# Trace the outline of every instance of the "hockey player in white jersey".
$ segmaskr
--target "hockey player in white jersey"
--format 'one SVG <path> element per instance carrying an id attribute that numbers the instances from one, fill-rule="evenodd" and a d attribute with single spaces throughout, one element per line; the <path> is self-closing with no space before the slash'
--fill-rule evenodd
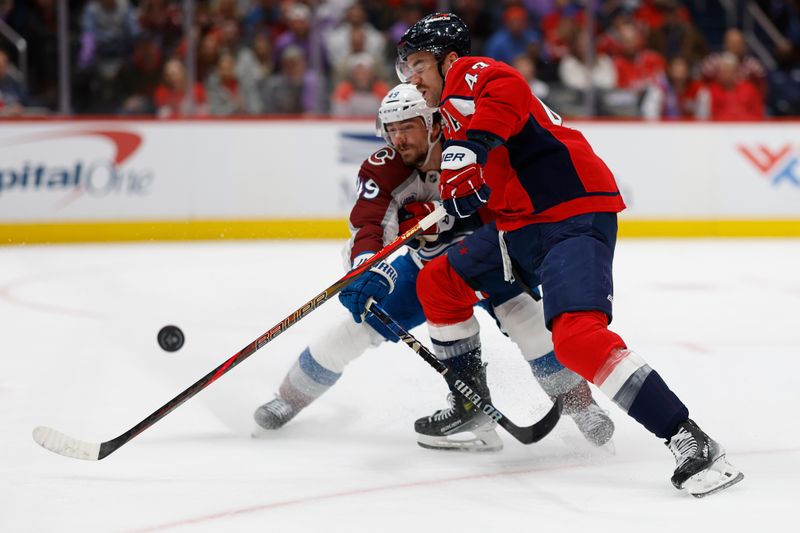
<path id="1" fill-rule="evenodd" d="M 313 341 L 302 352 L 284 379 L 275 398 L 261 406 L 253 413 L 259 431 L 279 429 L 332 386 L 340 377 L 346 365 L 370 348 L 398 338 L 371 314 L 363 315 L 367 300 L 372 297 L 407 330 L 425 321 L 416 293 L 417 274 L 427 261 L 435 257 L 486 221 L 477 213 L 465 219 L 446 218 L 427 232 L 413 248 L 390 263 L 381 262 L 341 292 L 340 299 L 353 316 Z M 378 124 L 387 145 L 374 153 L 362 164 L 358 178 L 358 197 L 349 218 L 352 236 L 346 248 L 346 269 L 355 267 L 431 211 L 439 199 L 439 168 L 441 157 L 441 126 L 436 109 L 429 108 L 415 86 L 402 84 L 392 89 L 383 100 L 378 115 Z M 600 447 L 611 439 L 614 429 L 612 420 L 594 401 L 586 380 L 559 364 L 555 357 L 549 331 L 545 328 L 541 303 L 517 285 L 502 283 L 503 273 L 501 269 L 496 274 L 499 282 L 490 285 L 498 287 L 479 304 L 493 315 L 501 328 L 518 346 L 543 390 L 552 397 L 563 395 L 564 414 L 569 415 L 589 442 Z M 460 406 L 450 397 L 451 407 L 415 424 L 419 444 L 426 448 L 489 451 L 502 449 L 502 442 L 491 423 L 479 416 L 466 416 L 454 424 L 453 410 Z M 489 399 L 484 367 L 479 393 Z M 481 291 L 483 280 L 475 280 L 477 291 Z M 437 423 L 447 420 L 447 427 Z"/>

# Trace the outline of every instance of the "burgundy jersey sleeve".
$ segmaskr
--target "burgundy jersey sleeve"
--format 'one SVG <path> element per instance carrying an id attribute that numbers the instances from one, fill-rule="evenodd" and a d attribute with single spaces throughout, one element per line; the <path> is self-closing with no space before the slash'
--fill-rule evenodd
<path id="1" fill-rule="evenodd" d="M 349 255 L 351 264 L 354 259 L 361 254 L 378 252 L 385 245 L 387 230 L 396 232 L 397 220 L 397 209 L 392 196 L 393 191 L 408 179 L 414 170 L 404 164 L 401 157 L 393 148 L 387 146 L 375 152 L 363 162 L 358 174 L 357 191 L 357 198 L 349 217 L 351 236 Z"/>

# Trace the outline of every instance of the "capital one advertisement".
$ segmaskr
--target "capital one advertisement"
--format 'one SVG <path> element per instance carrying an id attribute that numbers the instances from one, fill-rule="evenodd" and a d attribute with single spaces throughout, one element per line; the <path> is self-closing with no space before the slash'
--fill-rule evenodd
<path id="1" fill-rule="evenodd" d="M 346 217 L 352 202 L 360 161 L 381 145 L 370 124 L 296 121 L 191 121 L 173 122 L 144 121 L 127 123 L 61 122 L 50 125 L 26 124 L 0 125 L 0 220 L 6 222 L 34 222 L 126 220 L 143 221 L 202 219 L 305 219 Z"/>
<path id="2" fill-rule="evenodd" d="M 133 221 L 327 219 L 347 217 L 356 193 L 357 175 L 361 162 L 383 144 L 370 121 L 296 120 L 171 121 L 144 120 L 138 121 L 75 121 L 0 123 L 0 221 L 7 223 L 90 221 Z M 800 219 L 800 123 L 709 123 L 565 122 L 581 130 L 615 174 L 628 206 L 622 217 L 632 220 L 729 219 Z"/>

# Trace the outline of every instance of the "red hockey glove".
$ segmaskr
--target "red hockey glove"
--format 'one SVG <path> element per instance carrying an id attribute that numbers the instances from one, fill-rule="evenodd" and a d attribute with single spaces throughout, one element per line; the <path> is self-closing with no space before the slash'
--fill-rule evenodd
<path id="1" fill-rule="evenodd" d="M 483 166 L 486 162 L 488 155 L 486 148 L 478 143 L 470 141 L 448 141 L 442 155 L 442 168 L 440 186 L 441 197 L 446 211 L 450 214 L 459 218 L 466 218 L 488 201 L 490 190 L 486 184 L 483 175 Z"/>
<path id="2" fill-rule="evenodd" d="M 402 234 L 412 228 L 426 216 L 434 211 L 437 206 L 437 202 L 411 202 L 401 207 L 398 213 L 399 227 L 399 234 Z M 439 232 L 439 225 L 437 222 L 417 236 L 426 241 L 435 241 Z"/>

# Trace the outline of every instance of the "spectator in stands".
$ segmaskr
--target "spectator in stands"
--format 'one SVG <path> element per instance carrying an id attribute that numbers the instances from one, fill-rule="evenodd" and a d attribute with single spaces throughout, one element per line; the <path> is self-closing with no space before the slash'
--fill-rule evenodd
<path id="1" fill-rule="evenodd" d="M 92 0 L 86 4 L 81 17 L 82 25 L 81 46 L 78 59 L 78 70 L 75 81 L 75 92 L 76 98 L 73 102 L 75 108 L 85 112 L 106 114 L 115 112 L 119 108 L 120 100 L 120 73 L 129 59 L 139 32 L 138 20 L 135 9 L 130 5 L 128 0 Z"/>
<path id="2" fill-rule="evenodd" d="M 609 22 L 603 31 L 597 38 L 597 43 L 598 51 L 609 55 L 612 59 L 622 54 L 622 45 L 624 29 L 627 25 L 631 24 L 633 20 L 629 12 L 625 10 L 618 10 L 613 16 L 611 16 Z"/>
<path id="3" fill-rule="evenodd" d="M 225 52 L 220 55 L 216 69 L 207 79 L 205 86 L 210 114 L 217 116 L 223 116 L 247 114 L 259 114 L 262 110 L 262 105 L 254 78 L 238 78 L 236 71 L 236 60 L 230 52 Z"/>
<path id="4" fill-rule="evenodd" d="M 702 65 L 702 75 L 707 80 L 717 79 L 722 60 L 728 52 L 737 57 L 737 77 L 741 80 L 750 81 L 763 95 L 766 90 L 766 72 L 761 62 L 749 53 L 743 34 L 740 30 L 733 28 L 724 33 L 723 52 L 712 54 L 706 58 Z"/>
<path id="5" fill-rule="evenodd" d="M 375 117 L 381 101 L 390 88 L 378 78 L 374 70 L 374 61 L 371 55 L 366 53 L 351 55 L 348 61 L 348 76 L 336 88 L 332 96 L 332 114 L 336 116 L 359 117 Z"/>
<path id="6" fill-rule="evenodd" d="M 196 78 L 198 81 L 207 79 L 209 75 L 213 72 L 216 67 L 220 53 L 219 35 L 216 33 L 206 33 L 200 40 L 197 51 L 196 68 L 195 66 Z"/>
<path id="7" fill-rule="evenodd" d="M 793 48 L 789 39 L 778 43 L 776 52 L 778 67 L 769 74 L 769 96 L 768 101 L 771 113 L 776 116 L 800 116 L 800 51 Z"/>
<path id="8" fill-rule="evenodd" d="M 662 0 L 661 11 L 662 17 L 659 24 L 651 29 L 648 39 L 649 48 L 655 50 L 668 60 L 677 57 L 681 57 L 687 61 L 690 67 L 697 65 L 708 54 L 708 47 L 705 39 L 699 31 L 687 17 L 681 15 L 682 11 L 675 0 Z"/>
<path id="9" fill-rule="evenodd" d="M 142 0 L 139 4 L 139 13 L 138 18 L 141 31 L 147 38 L 156 40 L 164 52 L 171 53 L 179 44 L 183 33 L 182 22 L 183 18 L 181 4 L 167 0 Z"/>
<path id="10" fill-rule="evenodd" d="M 590 68 L 587 62 L 588 53 L 590 49 L 589 37 L 586 31 L 581 31 L 574 34 L 569 47 L 569 53 L 561 59 L 559 66 L 559 76 L 562 83 L 568 88 L 576 90 L 585 90 L 591 83 L 596 89 L 607 90 L 613 89 L 617 83 L 617 72 L 611 58 L 601 53 L 596 53 L 594 59 L 593 66 Z"/>
<path id="11" fill-rule="evenodd" d="M 375 65 L 382 65 L 384 61 L 386 44 L 386 38 L 373 25 L 368 22 L 366 12 L 360 4 L 354 3 L 345 11 L 345 17 L 339 26 L 330 32 L 326 40 L 327 48 L 331 64 L 336 68 L 346 67 L 348 57 L 356 53 L 366 53 L 371 56 Z"/>
<path id="12" fill-rule="evenodd" d="M 238 0 L 215 0 L 210 3 L 211 10 L 210 13 L 212 21 L 212 26 L 217 30 L 221 29 L 226 22 L 231 21 L 238 23 L 239 19 L 239 4 Z"/>
<path id="13" fill-rule="evenodd" d="M 4 50 L 0 49 L 0 116 L 18 116 L 23 113 L 27 97 L 19 80 L 12 73 L 8 55 Z"/>
<path id="14" fill-rule="evenodd" d="M 165 63 L 163 70 L 164 74 L 162 83 L 155 89 L 154 100 L 157 116 L 161 118 L 170 118 L 192 116 L 202 116 L 207 114 L 206 94 L 202 85 L 197 82 L 190 83 L 187 79 L 186 73 L 183 63 L 177 59 L 171 59 Z M 191 89 L 194 102 L 194 110 L 190 109 L 190 102 L 189 93 Z"/>
<path id="15" fill-rule="evenodd" d="M 634 19 L 639 23 L 645 26 L 648 32 L 659 29 L 671 19 L 674 19 L 686 24 L 691 24 L 691 17 L 687 8 L 679 4 L 678 0 L 643 0 L 634 13 Z"/>
<path id="16" fill-rule="evenodd" d="M 584 9 L 581 2 L 574 0 L 555 0 L 555 8 L 540 21 L 546 47 L 547 57 L 556 62 L 569 52 L 569 46 L 575 32 L 584 24 Z"/>
<path id="17" fill-rule="evenodd" d="M 581 11 L 584 5 L 588 4 L 588 0 L 572 0 L 564 2 L 557 0 L 521 0 L 521 3 L 536 19 L 541 20 L 559 10 L 563 13 L 565 8 L 572 11 L 569 16 L 577 14 Z M 602 21 L 610 13 L 621 9 L 624 4 L 629 4 L 632 0 L 591 0 L 595 16 L 600 17 Z"/>
<path id="18" fill-rule="evenodd" d="M 697 98 L 700 87 L 700 83 L 692 78 L 688 61 L 679 55 L 670 61 L 666 75 L 660 77 L 647 88 L 642 103 L 642 116 L 648 120 L 675 119 L 687 119 L 696 117 L 697 111 Z"/>
<path id="19" fill-rule="evenodd" d="M 235 67 L 236 75 L 240 80 L 246 78 L 253 78 L 252 74 L 258 67 L 258 61 L 255 54 L 251 48 L 245 45 L 242 39 L 238 22 L 235 20 L 226 19 L 220 25 L 217 30 L 208 35 L 215 34 L 219 36 L 219 51 L 232 55 L 235 61 Z M 219 66 L 217 62 L 215 69 Z"/>
<path id="20" fill-rule="evenodd" d="M 781 1 L 771 0 L 756 0 L 756 2 L 785 40 L 776 42 L 776 54 L 782 54 L 781 48 L 794 47 L 796 55 L 800 55 L 800 2 L 797 0 L 785 0 Z"/>
<path id="21" fill-rule="evenodd" d="M 119 86 L 123 88 L 120 93 L 126 95 L 117 113 L 128 115 L 151 115 L 156 112 L 153 100 L 153 96 L 161 78 L 161 70 L 162 52 L 156 37 L 149 38 L 140 38 L 136 44 L 131 61 L 124 66 L 119 78 Z"/>
<path id="22" fill-rule="evenodd" d="M 418 3 L 404 3 L 399 10 L 399 15 L 396 19 L 396 21 L 388 30 L 388 36 L 391 43 L 397 43 L 408 29 L 412 25 L 426 14 Z"/>
<path id="23" fill-rule="evenodd" d="M 102 70 L 119 69 L 124 61 L 128 58 L 133 48 L 134 41 L 139 33 L 139 27 L 136 12 L 127 0 L 92 0 L 86 4 L 82 18 L 82 26 L 81 47 L 79 57 L 79 64 L 81 68 L 88 69 L 96 65 Z"/>
<path id="24" fill-rule="evenodd" d="M 273 51 L 272 44 L 267 33 L 263 32 L 259 32 L 254 35 L 251 45 L 254 56 L 255 63 L 252 71 L 244 74 L 251 76 L 259 84 L 275 71 L 273 60 Z"/>
<path id="25" fill-rule="evenodd" d="M 485 55 L 510 64 L 518 56 L 528 52 L 531 45 L 538 45 L 541 35 L 529 25 L 528 14 L 524 8 L 519 6 L 512 6 L 503 11 L 503 27 L 490 36 L 485 47 Z"/>
<path id="26" fill-rule="evenodd" d="M 486 43 L 496 29 L 495 17 L 491 11 L 490 3 L 483 0 L 453 0 L 451 11 L 461 18 L 469 28 L 473 52 L 481 55 L 485 55 L 484 51 Z M 392 42 L 397 42 L 399 38 Z"/>
<path id="27" fill-rule="evenodd" d="M 751 80 L 741 79 L 740 72 L 741 66 L 738 57 L 730 52 L 725 52 L 720 56 L 716 66 L 716 79 L 699 92 L 700 105 L 707 106 L 707 110 L 702 109 L 698 112 L 702 116 L 708 115 L 713 120 L 760 120 L 764 118 L 764 107 L 761 94 Z"/>
<path id="28" fill-rule="evenodd" d="M 282 32 L 284 28 L 280 6 L 278 0 L 254 0 L 243 20 L 243 24 L 245 39 L 249 41 L 253 39 L 257 34 L 262 33 L 269 35 L 276 35 Z"/>
<path id="29" fill-rule="evenodd" d="M 308 69 L 304 51 L 297 45 L 284 48 L 281 58 L 282 67 L 281 71 L 267 78 L 261 89 L 264 112 L 270 114 L 301 114 L 315 112 L 321 112 L 319 100 L 319 83 L 315 72 Z"/>
<path id="30" fill-rule="evenodd" d="M 8 2 L 0 17 L 26 40 L 28 57 L 28 74 L 26 88 L 29 96 L 28 104 L 32 106 L 42 105 L 55 108 L 57 101 L 57 20 L 55 0 L 38 0 L 23 2 Z M 13 62 L 13 54 L 10 58 Z"/>
<path id="31" fill-rule="evenodd" d="M 537 78 L 537 67 L 536 63 L 529 55 L 523 54 L 514 59 L 512 64 L 527 81 L 532 92 L 540 99 L 546 102 L 550 92 L 550 88 L 548 84 Z"/>
<path id="32" fill-rule="evenodd" d="M 354 55 L 367 53 L 365 49 L 366 35 L 362 28 L 354 28 L 350 33 L 349 53 L 345 55 L 343 54 L 336 54 L 333 56 L 338 58 L 333 62 L 333 79 L 335 84 L 339 83 L 349 75 L 350 63 L 350 58 Z M 373 58 L 373 62 L 380 61 L 381 58 Z"/>
<path id="33" fill-rule="evenodd" d="M 320 65 L 327 74 L 328 68 L 328 56 L 322 39 L 319 39 L 319 44 L 316 50 L 312 54 L 311 21 L 311 11 L 307 5 L 299 3 L 294 3 L 287 8 L 286 15 L 288 30 L 280 35 L 275 43 L 274 57 L 278 70 L 283 70 L 282 58 L 285 50 L 289 47 L 297 47 L 303 52 L 305 64 L 315 66 L 315 57 L 319 57 Z"/>
<path id="34" fill-rule="evenodd" d="M 556 10 L 556 0 L 523 0 L 522 3 L 527 10 L 538 20 L 543 18 Z"/>
<path id="35" fill-rule="evenodd" d="M 640 31 L 634 23 L 625 23 L 620 27 L 621 51 L 614 59 L 614 63 L 617 73 L 617 88 L 626 89 L 638 92 L 645 90 L 648 85 L 663 76 L 666 64 L 664 58 L 657 52 L 645 49 L 643 45 L 643 39 Z"/>

